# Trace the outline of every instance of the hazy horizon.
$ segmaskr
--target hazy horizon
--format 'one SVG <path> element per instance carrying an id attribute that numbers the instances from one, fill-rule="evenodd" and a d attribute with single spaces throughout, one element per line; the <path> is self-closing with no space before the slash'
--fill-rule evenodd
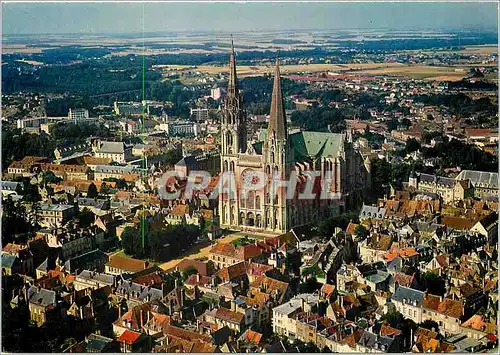
<path id="1" fill-rule="evenodd" d="M 270 31 L 334 30 L 437 31 L 456 31 L 460 30 L 484 32 L 498 31 L 497 3 L 304 3 L 256 3 L 113 3 L 2 3 L 3 16 L 2 29 L 4 36 L 15 35 L 49 34 L 58 35 L 82 34 L 107 35 L 148 33 L 191 32 L 233 32 Z"/>

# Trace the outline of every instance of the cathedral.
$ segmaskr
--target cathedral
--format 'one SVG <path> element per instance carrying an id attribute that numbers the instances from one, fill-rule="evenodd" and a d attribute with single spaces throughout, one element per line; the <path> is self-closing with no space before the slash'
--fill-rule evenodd
<path id="1" fill-rule="evenodd" d="M 370 175 L 371 165 L 368 158 L 363 159 L 360 153 L 354 148 L 351 135 L 347 133 L 338 134 L 334 133 L 302 131 L 294 133 L 289 133 L 287 126 L 278 59 L 274 71 L 274 80 L 268 128 L 259 138 L 257 142 L 247 142 L 247 116 L 243 104 L 243 98 L 238 87 L 234 49 L 231 45 L 230 64 L 230 72 L 227 93 L 222 109 L 220 134 L 221 144 L 221 169 L 223 174 L 235 174 L 233 182 L 235 194 L 219 194 L 219 213 L 221 226 L 226 228 L 275 233 L 284 233 L 294 227 L 320 221 L 339 214 L 346 210 L 359 206 L 370 189 Z M 286 188 L 271 189 L 272 183 L 267 183 L 257 189 L 248 189 L 248 183 L 257 180 L 260 175 L 270 180 L 277 176 L 282 180 L 296 179 L 297 186 L 293 196 L 287 195 Z M 306 190 L 306 185 L 317 193 L 312 197 L 305 199 L 298 196 Z M 318 192 L 325 188 L 334 198 L 325 198 Z M 312 171 L 316 177 L 311 177 Z"/>

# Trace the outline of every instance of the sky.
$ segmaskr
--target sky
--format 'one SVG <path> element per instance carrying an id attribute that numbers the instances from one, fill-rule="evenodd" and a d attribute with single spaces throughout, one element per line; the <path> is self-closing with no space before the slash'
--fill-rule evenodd
<path id="1" fill-rule="evenodd" d="M 142 32 L 144 24 L 144 32 L 228 31 L 327 29 L 361 29 L 422 30 L 428 29 L 441 30 L 474 29 L 480 31 L 498 31 L 497 3 L 456 3 L 450 2 L 430 3 L 263 3 L 148 3 L 144 4 L 130 3 L 2 3 L 2 29 L 3 35 L 48 33 L 53 34 L 74 33 L 127 33 Z"/>

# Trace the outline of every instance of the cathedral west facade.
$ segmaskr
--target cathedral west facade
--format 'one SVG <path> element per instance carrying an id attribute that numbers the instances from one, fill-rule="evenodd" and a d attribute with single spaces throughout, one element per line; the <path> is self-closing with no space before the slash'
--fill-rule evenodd
<path id="1" fill-rule="evenodd" d="M 268 128 L 266 133 L 262 134 L 259 141 L 251 143 L 247 141 L 247 117 L 243 105 L 243 99 L 238 87 L 234 49 L 232 47 L 230 57 L 230 73 L 227 94 L 222 110 L 221 127 L 221 166 L 222 174 L 234 174 L 234 180 L 227 181 L 234 184 L 232 195 L 228 193 L 219 195 L 219 214 L 222 227 L 276 233 L 285 233 L 293 227 L 320 221 L 359 204 L 370 189 L 370 160 L 364 159 L 354 147 L 348 134 L 303 131 L 289 134 L 287 127 L 278 60 L 275 69 L 271 108 Z M 272 189 L 270 183 L 260 184 L 258 190 L 247 187 L 263 176 L 270 180 L 277 176 L 283 181 L 292 178 L 297 187 L 293 196 L 287 195 L 287 188 Z M 301 198 L 301 193 L 312 187 L 315 196 L 305 199 Z M 330 199 L 318 192 L 323 189 L 332 193 Z M 311 172 L 315 173 L 316 177 L 311 178 Z"/>

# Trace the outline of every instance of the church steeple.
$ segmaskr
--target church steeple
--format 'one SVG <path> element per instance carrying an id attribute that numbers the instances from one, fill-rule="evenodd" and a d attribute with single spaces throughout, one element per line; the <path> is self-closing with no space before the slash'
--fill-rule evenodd
<path id="1" fill-rule="evenodd" d="M 230 72 L 228 86 L 228 96 L 230 96 L 235 97 L 238 92 L 237 81 L 236 68 L 234 47 L 232 35 L 231 36 L 231 43 L 230 64 Z"/>
<path id="2" fill-rule="evenodd" d="M 268 138 L 273 137 L 276 139 L 282 139 L 286 138 L 287 133 L 286 126 L 286 117 L 284 109 L 284 102 L 281 85 L 279 63 L 278 58 L 276 58 L 276 64 L 275 68 L 273 89 L 271 106 L 268 130 Z"/>

